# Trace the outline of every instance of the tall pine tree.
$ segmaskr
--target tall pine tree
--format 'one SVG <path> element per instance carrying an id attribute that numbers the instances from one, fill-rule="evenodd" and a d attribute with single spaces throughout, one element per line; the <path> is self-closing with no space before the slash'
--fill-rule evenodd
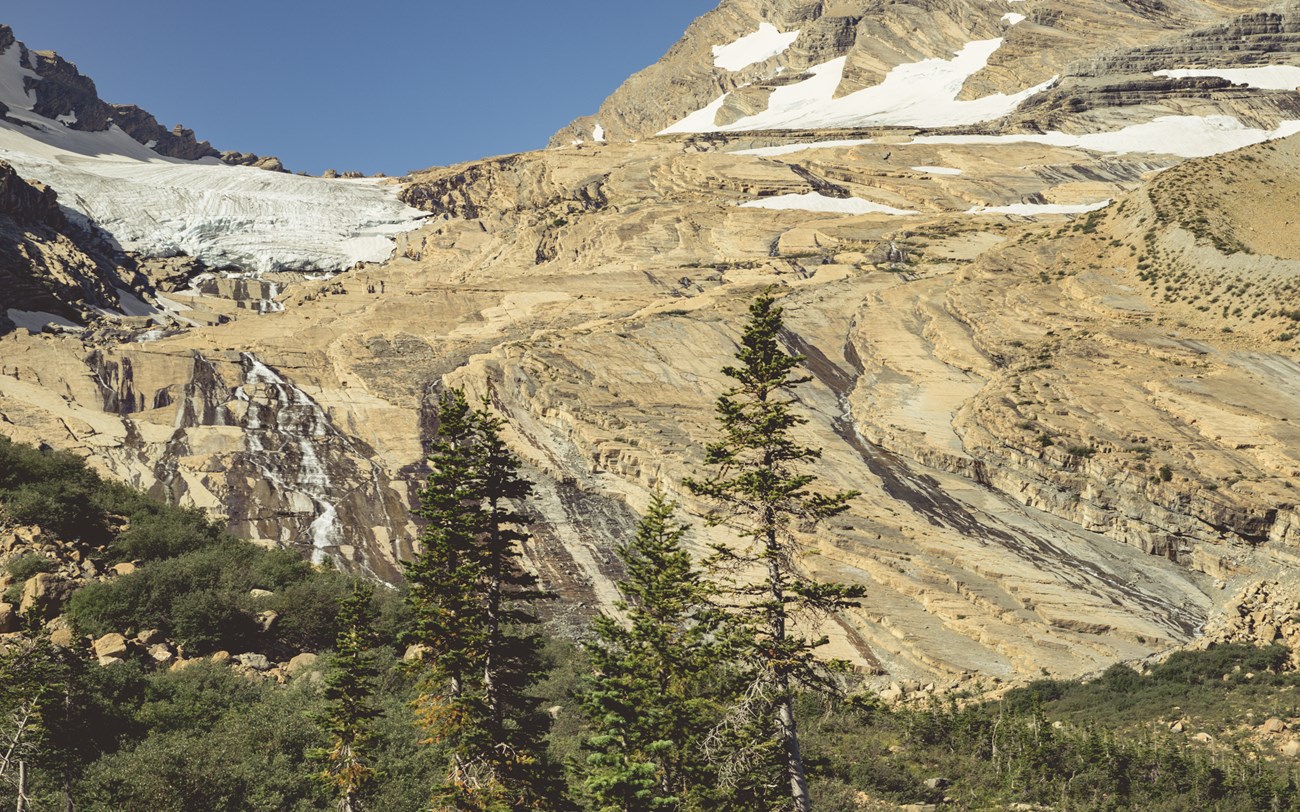
<path id="1" fill-rule="evenodd" d="M 422 726 L 448 754 L 446 781 L 434 793 L 438 809 L 514 810 L 551 808 L 560 794 L 560 785 L 544 758 L 544 739 L 549 720 L 528 692 L 542 671 L 532 603 L 541 596 L 534 577 L 522 566 L 522 546 L 528 539 L 527 518 L 518 507 L 531 495 L 532 484 L 519 473 L 519 463 L 500 436 L 505 423 L 484 407 L 473 410 L 459 389 L 444 394 L 439 408 L 439 432 L 429 457 L 431 471 L 421 495 L 420 513 L 428 522 L 422 535 L 422 551 L 406 570 L 413 621 L 409 641 L 424 647 L 428 667 L 418 709 Z"/>
<path id="2" fill-rule="evenodd" d="M 475 457 L 478 419 L 461 390 L 451 390 L 441 397 L 438 412 L 438 433 L 427 456 L 430 469 L 417 512 L 427 522 L 422 532 L 419 555 L 404 568 L 409 588 L 406 599 L 412 618 L 406 641 L 424 650 L 427 670 L 424 674 L 419 711 L 423 725 L 430 735 L 429 743 L 444 745 L 450 755 L 445 795 L 468 783 L 471 769 L 468 760 L 474 748 L 468 740 L 479 708 L 477 681 L 485 624 L 481 591 L 484 567 L 479 540 L 485 521 L 481 503 L 482 483 Z"/>
<path id="3" fill-rule="evenodd" d="M 789 784 L 789 796 L 775 808 L 809 812 L 811 802 L 793 707 L 794 691 L 799 687 L 830 688 L 832 683 L 813 653 L 827 639 L 806 637 L 791 627 L 796 619 L 849 607 L 862 592 L 853 588 L 817 582 L 806 575 L 797 564 L 799 549 L 791 530 L 797 526 L 808 527 L 844 511 L 855 492 L 820 494 L 810 489 L 816 478 L 806 470 L 821 457 L 819 450 L 799 444 L 792 433 L 808 420 L 795 412 L 795 387 L 811 379 L 795 372 L 804 357 L 788 353 L 781 347 L 782 311 L 768 291 L 753 301 L 735 365 L 722 370 L 737 383 L 717 399 L 716 411 L 724 435 L 706 448 L 706 463 L 715 469 L 710 479 L 686 479 L 687 488 L 716 505 L 707 522 L 731 528 L 749 541 L 740 547 L 717 546 L 711 564 L 720 571 L 760 576 L 756 581 L 733 580 L 729 590 L 738 597 L 738 613 L 752 630 L 745 660 L 754 668 L 750 687 L 731 717 L 731 731 L 741 737 L 771 732 L 771 742 L 757 741 L 747 750 L 760 768 L 765 760 L 776 759 Z"/>
<path id="4" fill-rule="evenodd" d="M 594 673 L 582 690 L 581 701 L 592 731 L 588 739 L 584 785 L 598 812 L 663 812 L 692 809 L 719 809 L 725 806 L 717 791 L 717 778 L 703 752 L 703 736 L 719 720 L 720 693 L 725 682 L 723 620 L 710 604 L 712 590 L 683 545 L 684 525 L 673 519 L 674 505 L 657 493 L 633 540 L 618 547 L 627 575 L 619 585 L 623 598 L 615 607 L 620 616 L 601 615 L 594 623 L 594 638 L 587 646 Z"/>
<path id="5" fill-rule="evenodd" d="M 364 752 L 372 734 L 372 724 L 377 714 L 373 700 L 377 670 L 371 650 L 377 639 L 374 629 L 375 615 L 372 605 L 373 587 L 358 580 L 350 594 L 341 604 L 338 616 L 339 628 L 330 670 L 327 674 L 325 697 L 328 709 L 321 721 L 331 740 L 330 747 L 312 754 L 325 765 L 320 777 L 336 795 L 338 812 L 359 812 L 363 795 L 376 777 Z"/>

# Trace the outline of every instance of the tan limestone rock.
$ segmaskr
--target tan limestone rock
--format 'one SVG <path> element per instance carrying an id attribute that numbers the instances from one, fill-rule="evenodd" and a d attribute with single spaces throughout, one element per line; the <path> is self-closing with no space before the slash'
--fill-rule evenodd
<path id="1" fill-rule="evenodd" d="M 313 653 L 306 652 L 297 655 L 290 659 L 283 667 L 284 672 L 290 677 L 294 677 L 305 671 L 313 668 L 319 662 L 319 656 Z"/>
<path id="2" fill-rule="evenodd" d="M 110 633 L 95 640 L 92 645 L 93 653 L 103 665 L 106 659 L 112 658 L 125 659 L 129 649 L 128 642 L 123 635 L 116 633 Z"/>

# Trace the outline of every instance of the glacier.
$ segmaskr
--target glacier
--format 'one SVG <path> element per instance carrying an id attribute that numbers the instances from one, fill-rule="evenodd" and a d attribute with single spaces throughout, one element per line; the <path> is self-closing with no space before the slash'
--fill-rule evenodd
<path id="1" fill-rule="evenodd" d="M 189 255 L 212 267 L 261 273 L 282 270 L 339 272 L 361 262 L 383 262 L 392 255 L 396 234 L 415 229 L 427 214 L 402 203 L 396 183 L 380 179 L 322 179 L 227 165 L 211 157 L 193 162 L 161 156 L 114 126 L 103 132 L 84 132 L 68 128 L 72 116 L 48 119 L 32 111 L 36 101 L 23 80 L 37 76 L 21 62 L 21 46 L 17 42 L 0 53 L 0 100 L 10 111 L 0 122 L 0 159 L 9 163 L 24 177 L 53 187 L 64 206 L 90 220 L 126 250 L 154 257 Z"/>

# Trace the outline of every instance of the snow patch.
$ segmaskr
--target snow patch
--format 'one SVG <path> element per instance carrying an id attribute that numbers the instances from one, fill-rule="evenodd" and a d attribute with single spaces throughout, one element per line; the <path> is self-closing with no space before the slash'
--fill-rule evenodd
<path id="1" fill-rule="evenodd" d="M 11 113 L 18 110 L 30 110 L 35 104 L 35 97 L 26 89 L 24 78 L 40 79 L 37 73 L 21 65 L 21 48 L 15 42 L 0 54 L 0 102 L 10 109 Z"/>
<path id="2" fill-rule="evenodd" d="M 782 33 L 770 23 L 762 22 L 757 32 L 744 36 L 726 46 L 712 46 L 715 67 L 734 72 L 782 53 L 797 39 L 801 31 Z"/>
<path id="3" fill-rule="evenodd" d="M 988 207 L 975 207 L 968 210 L 966 214 L 1012 214 L 1028 216 L 1043 215 L 1063 215 L 1087 213 L 1103 209 L 1111 203 L 1110 198 L 1096 203 L 1086 204 L 1029 204 L 1025 203 Z"/>
<path id="4" fill-rule="evenodd" d="M 767 109 L 724 126 L 715 125 L 716 113 L 726 101 L 725 95 L 668 128 L 660 134 L 781 129 L 807 129 L 875 126 L 907 126 L 930 127 L 967 125 L 1000 118 L 1014 111 L 1024 100 L 1052 86 L 1056 78 L 1013 95 L 997 94 L 966 102 L 957 98 L 968 78 L 984 68 L 1003 40 L 999 38 L 968 43 L 950 59 L 930 59 L 894 67 L 877 86 L 866 88 L 836 99 L 834 94 L 841 83 L 847 57 L 839 57 L 809 69 L 810 77 L 801 82 L 777 88 L 770 95 Z"/>
<path id="5" fill-rule="evenodd" d="M 115 288 L 119 301 L 119 310 L 128 317 L 151 317 L 161 315 L 163 311 L 149 304 L 135 294 L 123 288 Z"/>
<path id="6" fill-rule="evenodd" d="M 1009 26 L 1015 26 L 1027 19 L 1026 15 L 1010 12 L 1003 15 L 1000 19 Z"/>
<path id="7" fill-rule="evenodd" d="M 78 119 L 75 110 L 70 113 L 57 116 L 55 120 L 66 126 L 77 123 Z"/>
<path id="8" fill-rule="evenodd" d="M 728 153 L 734 155 L 757 156 L 769 157 L 784 155 L 809 150 L 867 145 L 874 143 L 872 139 L 844 139 L 802 143 L 768 147 L 740 150 Z"/>
<path id="9" fill-rule="evenodd" d="M 603 143 L 606 141 L 604 128 L 598 123 L 596 123 L 592 132 L 593 141 Z"/>
<path id="10" fill-rule="evenodd" d="M 1214 77 L 1225 79 L 1233 83 L 1259 89 L 1274 90 L 1294 90 L 1300 86 L 1300 67 L 1288 65 L 1272 65 L 1244 68 L 1196 69 L 1183 69 L 1154 71 L 1156 77 L 1179 78 Z"/>
<path id="11" fill-rule="evenodd" d="M 40 311 L 27 311 L 11 308 L 6 310 L 6 316 L 20 328 L 25 329 L 32 333 L 42 333 L 47 323 L 74 329 L 82 329 L 80 326 L 56 314 Z"/>
<path id="12" fill-rule="evenodd" d="M 846 198 L 833 198 L 814 192 L 800 194 L 788 194 L 742 203 L 740 207 L 782 210 L 794 210 L 854 214 L 884 214 L 897 216 L 917 214 L 915 210 L 904 210 L 854 197 Z"/>
<path id="13" fill-rule="evenodd" d="M 912 140 L 912 144 L 971 144 L 1034 143 L 1114 154 L 1144 153 L 1173 155 L 1190 158 L 1214 155 L 1262 142 L 1300 133 L 1300 120 L 1283 121 L 1277 129 L 1271 131 L 1247 127 L 1233 116 L 1214 115 L 1210 116 L 1163 116 L 1146 123 L 1132 125 L 1115 131 L 1074 135 L 1055 131 L 1041 134 L 975 135 L 950 135 L 918 136 Z"/>
<path id="14" fill-rule="evenodd" d="M 953 168 L 934 166 L 912 166 L 912 170 L 928 174 L 938 175 L 955 176 L 963 174 L 962 170 Z"/>

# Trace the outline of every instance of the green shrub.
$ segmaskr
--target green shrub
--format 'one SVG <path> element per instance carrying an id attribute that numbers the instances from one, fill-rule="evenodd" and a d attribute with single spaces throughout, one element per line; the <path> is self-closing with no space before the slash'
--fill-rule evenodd
<path id="1" fill-rule="evenodd" d="M 117 538 L 112 546 L 112 555 L 115 560 L 150 561 L 172 558 L 217 544 L 222 538 L 222 531 L 207 519 L 201 510 L 177 508 L 155 503 L 145 503 L 131 513 L 128 526 Z"/>
<path id="2" fill-rule="evenodd" d="M 48 557 L 38 553 L 27 553 L 10 561 L 6 569 L 16 582 L 24 582 L 37 574 L 53 572 L 57 567 L 56 563 Z"/>

